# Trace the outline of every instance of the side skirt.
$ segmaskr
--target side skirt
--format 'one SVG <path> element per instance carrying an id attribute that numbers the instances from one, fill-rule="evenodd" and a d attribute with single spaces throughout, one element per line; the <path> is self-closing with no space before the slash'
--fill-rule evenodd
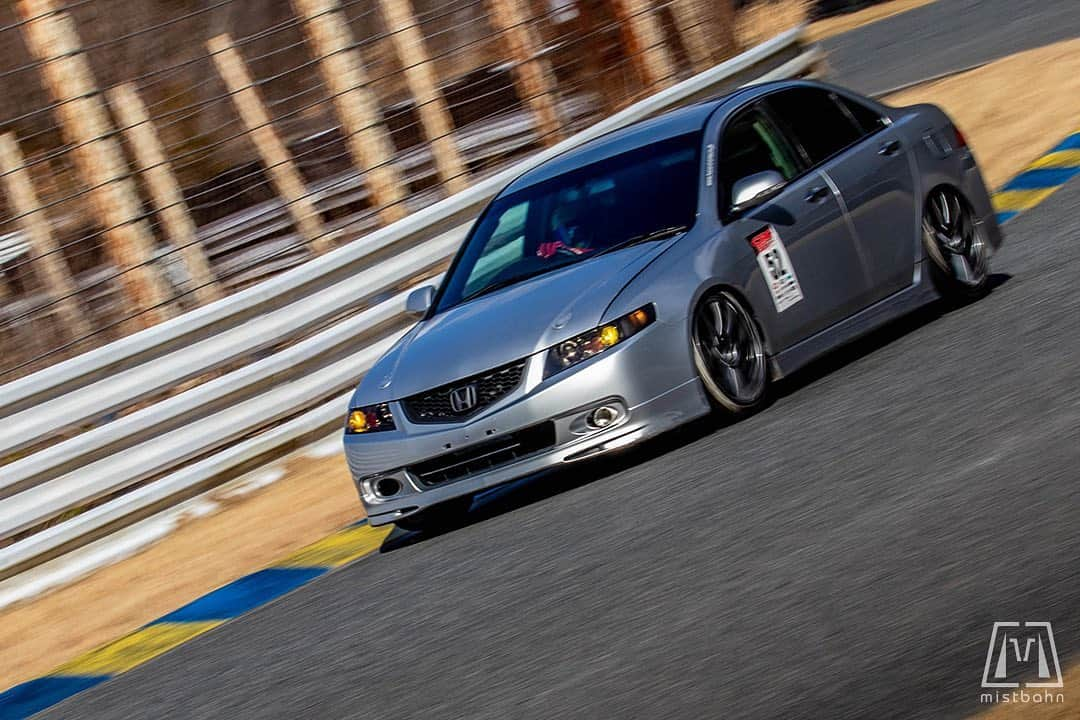
<path id="1" fill-rule="evenodd" d="M 925 258 L 915 266 L 913 283 L 907 287 L 816 334 L 788 348 L 770 359 L 771 373 L 774 380 L 787 376 L 826 352 L 851 341 L 881 326 L 937 299 L 939 295 L 930 278 Z"/>

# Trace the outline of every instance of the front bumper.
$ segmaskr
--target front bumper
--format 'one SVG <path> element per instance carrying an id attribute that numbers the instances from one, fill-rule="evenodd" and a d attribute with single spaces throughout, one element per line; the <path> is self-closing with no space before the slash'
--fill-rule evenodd
<path id="1" fill-rule="evenodd" d="M 349 467 L 372 525 L 391 523 L 432 505 L 584 458 L 631 445 L 707 413 L 710 407 L 693 367 L 683 319 L 657 323 L 617 347 L 545 381 L 542 376 L 546 351 L 528 357 L 521 385 L 506 397 L 467 422 L 439 424 L 411 424 L 397 401 L 390 404 L 398 429 L 369 435 L 345 435 L 345 451 Z M 550 421 L 554 427 L 554 442 L 544 449 L 459 478 L 435 483 L 421 481 L 414 467 L 427 461 L 480 446 Z M 617 421 L 602 429 L 588 428 L 583 419 L 591 410 L 605 404 L 619 409 Z M 373 479 L 394 478 L 401 490 L 389 498 L 379 498 L 372 490 Z"/>

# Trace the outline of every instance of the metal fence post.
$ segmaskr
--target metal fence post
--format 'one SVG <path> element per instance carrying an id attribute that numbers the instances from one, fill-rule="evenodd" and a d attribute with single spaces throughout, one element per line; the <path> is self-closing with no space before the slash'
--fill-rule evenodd
<path id="1" fill-rule="evenodd" d="M 141 204 L 107 113 L 84 54 L 72 17 L 59 10 L 54 0 L 18 0 L 18 9 L 25 23 L 23 30 L 30 51 L 40 62 L 45 85 L 57 104 L 57 111 L 64 136 L 77 147 L 74 153 L 78 170 L 91 190 L 90 196 L 98 221 L 105 227 L 105 246 L 114 265 L 122 272 L 120 278 L 130 314 L 138 313 L 138 325 L 144 326 L 168 317 L 167 305 L 172 293 L 154 265 L 154 238 L 142 215 Z"/>
<path id="2" fill-rule="evenodd" d="M 429 59 L 425 43 L 414 15 L 410 0 L 379 0 L 379 4 L 397 54 L 404 69 L 405 78 L 416 105 L 420 119 L 431 148 L 440 178 L 450 192 L 458 192 L 468 187 L 468 172 L 459 152 L 453 136 L 453 121 L 442 94 L 438 89 L 433 66 Z"/>
<path id="3" fill-rule="evenodd" d="M 706 15 L 701 6 L 701 0 L 677 0 L 670 6 L 675 24 L 687 52 L 693 70 L 699 72 L 711 66 L 710 40 L 705 24 Z"/>
<path id="4" fill-rule="evenodd" d="M 11 206 L 18 219 L 17 224 L 29 241 L 33 258 L 33 267 L 41 279 L 50 298 L 55 301 L 62 324 L 69 339 L 74 340 L 90 336 L 92 329 L 80 306 L 77 296 L 78 287 L 73 278 L 64 256 L 52 233 L 49 220 L 43 211 L 14 134 L 8 133 L 0 136 L 0 169 L 3 173 L 4 183 Z"/>
<path id="5" fill-rule="evenodd" d="M 219 72 L 224 81 L 274 186 L 286 205 L 301 235 L 316 254 L 332 248 L 331 238 L 326 233 L 321 218 L 285 145 L 274 128 L 268 112 L 253 82 L 245 63 L 228 34 L 222 34 L 211 39 L 207 44 Z"/>
<path id="6" fill-rule="evenodd" d="M 191 217 L 178 182 L 170 167 L 164 149 L 152 124 L 145 106 L 132 85 L 122 84 L 107 91 L 111 104 L 132 148 L 136 163 L 145 178 L 152 200 L 161 219 L 164 231 L 169 240 L 180 253 L 195 288 L 194 295 L 201 304 L 212 302 L 222 296 L 199 241 L 195 224 Z"/>
<path id="7" fill-rule="evenodd" d="M 666 44 L 662 27 L 649 0 L 611 0 L 614 13 L 618 19 L 631 57 L 642 81 L 649 88 L 654 89 L 669 84 L 675 75 L 674 64 Z"/>
<path id="8" fill-rule="evenodd" d="M 521 0 L 487 0 L 487 6 L 494 24 L 501 33 L 509 55 L 515 63 L 514 71 L 522 99 L 531 109 L 536 121 L 537 131 L 545 145 L 553 145 L 563 136 L 556 101 L 554 74 L 547 60 L 541 56 L 541 44 L 529 22 L 529 17 L 522 5 Z"/>
<path id="9" fill-rule="evenodd" d="M 386 130 L 377 100 L 368 88 L 368 79 L 337 0 L 292 0 L 297 12 L 305 18 L 305 33 L 317 56 L 322 77 L 333 96 L 334 104 L 346 135 L 349 149 L 355 164 L 363 172 L 382 221 L 388 224 L 404 217 L 408 211 L 404 204 L 409 189 L 393 163 L 394 147 Z"/>

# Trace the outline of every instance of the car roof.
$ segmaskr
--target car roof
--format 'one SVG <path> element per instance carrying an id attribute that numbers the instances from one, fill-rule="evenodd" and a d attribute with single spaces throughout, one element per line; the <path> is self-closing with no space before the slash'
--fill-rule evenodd
<path id="1" fill-rule="evenodd" d="M 653 118 L 643 120 L 605 134 L 557 156 L 520 176 L 504 189 L 503 194 L 514 192 L 576 169 L 624 152 L 682 135 L 702 131 L 715 111 L 725 105 L 789 83 L 785 82 L 771 82 L 739 89 L 720 97 L 673 110 Z"/>

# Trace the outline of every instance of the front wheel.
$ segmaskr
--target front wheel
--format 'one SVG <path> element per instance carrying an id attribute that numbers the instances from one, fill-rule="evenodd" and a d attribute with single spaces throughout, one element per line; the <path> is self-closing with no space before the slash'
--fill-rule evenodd
<path id="1" fill-rule="evenodd" d="M 749 412 L 763 405 L 768 383 L 768 367 L 761 333 L 755 321 L 740 301 L 731 293 L 725 290 L 717 290 L 706 296 L 698 305 L 693 315 L 692 338 L 694 361 L 703 383 L 713 402 L 727 412 L 738 415 Z"/>
<path id="2" fill-rule="evenodd" d="M 931 269 L 935 282 L 944 295 L 955 300 L 971 300 L 979 297 L 986 291 L 990 268 L 988 244 L 984 230 L 977 224 L 969 207 L 959 192 L 950 188 L 937 188 L 927 199 L 923 222 L 923 235 L 925 248 L 932 261 Z"/>

